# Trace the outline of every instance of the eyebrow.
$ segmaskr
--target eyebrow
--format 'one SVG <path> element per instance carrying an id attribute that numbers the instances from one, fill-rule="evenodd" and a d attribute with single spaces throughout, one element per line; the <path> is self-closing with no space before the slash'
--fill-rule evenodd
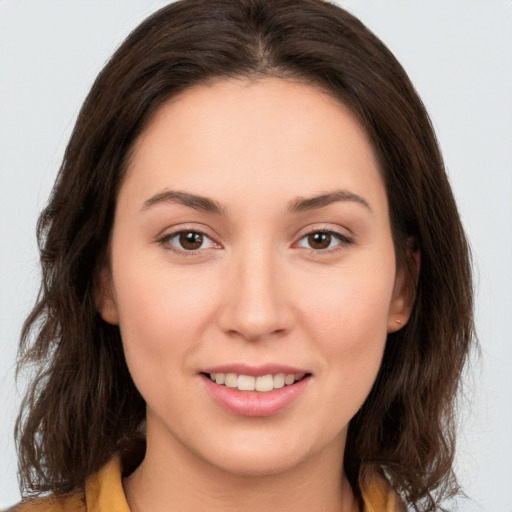
<path id="1" fill-rule="evenodd" d="M 176 203 L 201 211 L 222 215 L 226 215 L 226 208 L 216 201 L 206 197 L 181 191 L 169 190 L 165 190 L 156 194 L 144 202 L 141 211 L 146 210 L 158 204 L 167 203 Z"/>
<path id="2" fill-rule="evenodd" d="M 289 203 L 288 210 L 293 213 L 298 213 L 310 210 L 317 209 L 327 206 L 335 202 L 353 202 L 361 205 L 368 209 L 371 213 L 372 210 L 368 202 L 362 197 L 347 190 L 341 189 L 310 197 L 299 197 Z"/>
<path id="3" fill-rule="evenodd" d="M 165 190 L 156 194 L 144 202 L 141 211 L 146 210 L 156 205 L 164 203 L 176 203 L 201 211 L 222 215 L 226 215 L 227 208 L 216 201 L 207 197 L 186 192 L 173 190 Z M 362 205 L 371 212 L 372 210 L 368 202 L 362 197 L 349 191 L 341 189 L 309 197 L 298 197 L 290 202 L 287 209 L 292 213 L 298 213 L 310 210 L 318 209 L 329 205 L 335 202 L 353 202 Z"/>

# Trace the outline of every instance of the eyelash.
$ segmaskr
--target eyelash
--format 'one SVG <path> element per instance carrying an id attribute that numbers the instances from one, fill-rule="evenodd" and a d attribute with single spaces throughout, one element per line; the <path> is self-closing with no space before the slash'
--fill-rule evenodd
<path id="1" fill-rule="evenodd" d="M 157 241 L 164 249 L 186 256 L 197 256 L 202 251 L 208 248 L 201 248 L 193 250 L 189 249 L 175 247 L 171 242 L 173 239 L 182 235 L 186 235 L 190 234 L 199 235 L 203 238 L 203 243 L 205 239 L 210 241 L 212 246 L 220 247 L 220 245 L 212 240 L 207 234 L 200 230 L 194 229 L 180 229 L 180 230 L 169 233 L 158 239 Z"/>
<path id="2" fill-rule="evenodd" d="M 316 249 L 309 247 L 303 247 L 307 250 L 315 254 L 331 254 L 344 248 L 345 248 L 354 243 L 353 239 L 335 230 L 327 228 L 317 229 L 308 232 L 301 236 L 298 241 L 293 244 L 296 246 L 303 240 L 312 235 L 321 234 L 325 234 L 330 236 L 335 239 L 339 242 L 333 247 L 328 247 L 324 249 Z"/>
<path id="3" fill-rule="evenodd" d="M 180 230 L 169 233 L 158 239 L 157 242 L 167 250 L 186 256 L 196 256 L 210 247 L 205 248 L 191 249 L 179 248 L 170 243 L 173 239 L 182 235 L 194 234 L 203 237 L 203 241 L 206 239 L 210 241 L 212 247 L 218 248 L 222 246 L 214 241 L 207 234 L 200 230 L 194 229 L 180 229 Z M 310 247 L 302 247 L 308 251 L 315 254 L 331 254 L 354 243 L 353 239 L 334 230 L 325 228 L 312 230 L 302 235 L 297 242 L 292 245 L 294 247 L 300 247 L 299 243 L 310 236 L 318 234 L 325 234 L 331 236 L 339 242 L 333 247 L 328 247 L 324 249 L 317 249 Z"/>

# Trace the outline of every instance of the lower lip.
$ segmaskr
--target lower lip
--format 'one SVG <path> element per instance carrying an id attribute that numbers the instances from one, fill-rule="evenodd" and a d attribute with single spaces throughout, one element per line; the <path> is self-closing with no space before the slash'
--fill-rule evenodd
<path id="1" fill-rule="evenodd" d="M 218 385 L 204 375 L 201 375 L 207 390 L 212 397 L 222 408 L 230 413 L 242 416 L 255 417 L 268 417 L 279 413 L 291 405 L 305 390 L 311 377 L 307 376 L 293 384 L 282 388 L 267 392 L 260 392 L 242 391 L 222 385 Z"/>

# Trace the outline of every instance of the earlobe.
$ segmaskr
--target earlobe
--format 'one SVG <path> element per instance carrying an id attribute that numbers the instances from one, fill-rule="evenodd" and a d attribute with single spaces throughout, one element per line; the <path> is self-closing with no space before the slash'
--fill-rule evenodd
<path id="1" fill-rule="evenodd" d="M 412 311 L 416 295 L 416 286 L 418 281 L 420 268 L 420 253 L 414 240 L 410 239 L 407 245 L 406 265 L 398 270 L 396 275 L 395 284 L 388 317 L 388 333 L 395 332 L 401 329 L 408 321 Z"/>
<path id="2" fill-rule="evenodd" d="M 110 324 L 117 325 L 119 321 L 117 306 L 115 299 L 111 273 L 108 269 L 103 267 L 98 274 L 96 290 L 96 306 L 99 313 L 103 320 Z"/>

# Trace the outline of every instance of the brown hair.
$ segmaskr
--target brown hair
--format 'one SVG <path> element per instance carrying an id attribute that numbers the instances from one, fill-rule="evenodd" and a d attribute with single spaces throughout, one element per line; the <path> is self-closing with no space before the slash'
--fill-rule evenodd
<path id="1" fill-rule="evenodd" d="M 17 425 L 20 479 L 24 493 L 65 492 L 81 487 L 85 479 L 136 437 L 145 413 L 145 403 L 132 382 L 125 362 L 118 328 L 103 321 L 96 310 L 95 295 L 97 270 L 105 260 L 117 194 L 135 140 L 153 113 L 171 96 L 191 86 L 217 78 L 268 76 L 298 80 L 321 88 L 348 106 L 366 130 L 378 155 L 390 205 L 390 215 L 398 264 L 405 265 L 408 240 L 414 240 L 422 256 L 412 317 L 404 328 L 388 336 L 382 367 L 370 395 L 350 424 L 345 457 L 346 472 L 356 492 L 359 472 L 364 468 L 378 467 L 415 510 L 434 510 L 441 499 L 458 490 L 452 467 L 454 452 L 454 401 L 473 334 L 471 270 L 468 247 L 429 118 L 408 77 L 393 55 L 362 23 L 341 8 L 320 0 L 185 0 L 171 4 L 152 15 L 129 36 L 100 73 L 81 110 L 49 202 L 37 225 L 43 275 L 39 298 L 22 331 L 18 368 L 30 365 L 36 372 L 23 404 Z"/>

